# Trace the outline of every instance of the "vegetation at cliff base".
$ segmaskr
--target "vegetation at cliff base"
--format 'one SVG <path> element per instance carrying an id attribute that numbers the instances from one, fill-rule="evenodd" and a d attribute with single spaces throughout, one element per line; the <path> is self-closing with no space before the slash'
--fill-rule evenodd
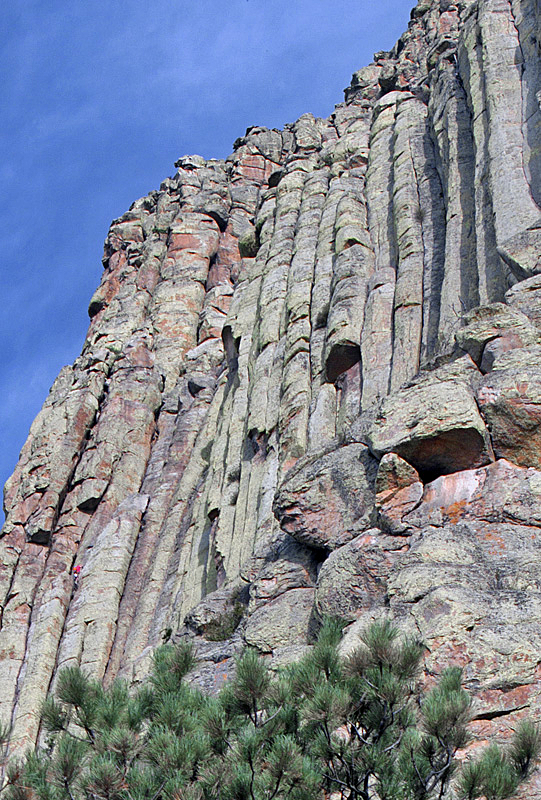
<path id="1" fill-rule="evenodd" d="M 274 674 L 254 650 L 247 650 L 237 661 L 235 677 L 214 697 L 208 697 L 184 679 L 195 664 L 190 646 L 166 644 L 155 653 L 153 673 L 147 685 L 131 694 L 126 683 L 118 681 L 106 690 L 73 666 L 60 673 L 54 698 L 47 699 L 41 714 L 47 741 L 19 763 L 8 763 L 5 795 L 11 800 L 317 800 L 330 797 L 342 800 L 427 800 L 445 797 L 496 800 L 512 796 L 520 782 L 528 776 L 541 748 L 540 735 L 533 723 L 520 723 L 507 750 L 491 745 L 480 757 L 458 764 L 455 753 L 467 743 L 472 701 L 461 685 L 461 671 L 453 666 L 445 670 L 435 687 L 420 693 L 418 675 L 424 646 L 401 636 L 387 620 L 367 628 L 356 651 L 344 659 L 337 654 L 342 625 L 330 620 L 324 624 L 317 643 L 301 661 Z"/>

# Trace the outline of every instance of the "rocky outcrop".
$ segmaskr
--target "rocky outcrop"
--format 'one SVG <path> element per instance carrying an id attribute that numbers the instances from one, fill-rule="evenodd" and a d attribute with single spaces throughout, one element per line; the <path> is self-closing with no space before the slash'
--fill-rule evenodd
<path id="1" fill-rule="evenodd" d="M 394 452 L 406 460 L 427 478 L 432 475 L 452 473 L 470 466 L 488 463 L 493 456 L 487 429 L 478 409 L 472 385 L 476 380 L 477 372 L 469 358 L 465 357 L 433 371 L 421 371 L 411 384 L 390 394 L 381 404 L 376 418 L 368 431 L 368 441 L 375 456 L 380 457 L 384 454 Z"/>
<path id="2" fill-rule="evenodd" d="M 520 465 L 541 468 L 541 442 L 539 436 L 541 421 L 541 346 L 519 348 L 503 354 L 495 360 L 492 370 L 480 384 L 477 395 L 480 408 L 490 428 L 495 452 L 497 456 L 511 459 Z"/>
<path id="3" fill-rule="evenodd" d="M 340 546 L 356 536 L 356 534 L 370 527 L 374 508 L 374 484 L 377 462 L 371 455 L 367 447 L 361 444 L 348 444 L 320 454 L 299 459 L 296 465 L 288 471 L 275 495 L 274 511 L 283 531 L 289 533 L 299 542 L 315 549 L 330 550 Z"/>
<path id="4" fill-rule="evenodd" d="M 153 649 L 166 639 L 193 638 L 202 662 L 193 678 L 211 691 L 232 672 L 235 655 L 247 642 L 280 665 L 310 646 L 321 614 L 340 614 L 349 621 L 344 647 L 368 620 L 384 612 L 422 636 L 429 646 L 426 667 L 430 677 L 450 661 L 460 663 L 477 701 L 477 735 L 505 734 L 518 714 L 540 715 L 538 558 L 541 478 L 540 388 L 541 283 L 539 7 L 533 0 L 420 0 L 406 32 L 390 52 L 377 52 L 374 63 L 354 74 L 344 102 L 325 121 L 307 114 L 282 131 L 251 127 L 225 162 L 192 156 L 178 160 L 176 173 L 112 224 L 105 244 L 103 280 L 89 304 L 90 326 L 81 356 L 61 373 L 34 424 L 3 498 L 7 515 L 1 543 L 0 715 L 12 721 L 11 754 L 40 733 L 36 711 L 63 665 L 78 664 L 96 679 L 144 680 Z"/>

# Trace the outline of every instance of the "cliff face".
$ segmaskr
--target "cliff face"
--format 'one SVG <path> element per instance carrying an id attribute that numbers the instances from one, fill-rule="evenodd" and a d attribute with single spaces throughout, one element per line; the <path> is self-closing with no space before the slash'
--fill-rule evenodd
<path id="1" fill-rule="evenodd" d="M 427 670 L 435 674 L 450 661 L 463 665 L 467 684 L 479 698 L 477 732 L 480 738 L 507 729 L 518 713 L 541 714 L 541 273 L 540 0 L 420 0 L 407 32 L 390 52 L 378 53 L 373 64 L 355 74 L 344 101 L 326 121 L 305 115 L 283 131 L 250 128 L 226 161 L 181 158 L 175 175 L 113 222 L 105 244 L 103 279 L 90 304 L 91 322 L 82 355 L 61 372 L 35 422 L 5 492 L 6 522 L 1 543 L 0 715 L 13 721 L 12 753 L 38 735 L 37 710 L 60 667 L 78 663 L 95 678 L 144 678 L 152 651 L 165 637 L 194 636 L 202 662 L 195 679 L 211 689 L 231 670 L 233 655 L 247 642 L 282 664 L 303 651 L 319 614 L 339 614 L 351 620 L 343 647 L 369 619 L 387 613 L 428 642 Z"/>

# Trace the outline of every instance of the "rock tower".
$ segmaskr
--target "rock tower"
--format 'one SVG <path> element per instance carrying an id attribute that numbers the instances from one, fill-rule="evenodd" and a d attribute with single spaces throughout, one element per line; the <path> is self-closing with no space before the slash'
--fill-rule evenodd
<path id="1" fill-rule="evenodd" d="M 477 697 L 475 731 L 479 738 L 503 734 L 520 715 L 541 716 L 541 5 L 539 0 L 419 0 L 407 31 L 390 52 L 378 52 L 373 63 L 355 74 L 342 102 L 327 120 L 307 114 L 282 131 L 250 127 L 225 161 L 188 156 L 176 162 L 177 172 L 112 224 L 105 244 L 103 280 L 89 304 L 90 326 L 80 358 L 62 370 L 31 430 L 5 494 L 6 521 L 0 543 L 0 714 L 12 723 L 12 754 L 39 736 L 37 710 L 62 666 L 77 664 L 97 679 L 145 679 L 153 649 L 166 639 L 194 638 L 201 662 L 194 678 L 211 691 L 232 671 L 234 656 L 247 642 L 279 664 L 295 658 L 309 645 L 320 615 L 338 614 L 349 619 L 343 648 L 368 621 L 385 613 L 427 642 L 426 674 L 434 675 L 450 662 L 464 666 L 466 684 Z"/>

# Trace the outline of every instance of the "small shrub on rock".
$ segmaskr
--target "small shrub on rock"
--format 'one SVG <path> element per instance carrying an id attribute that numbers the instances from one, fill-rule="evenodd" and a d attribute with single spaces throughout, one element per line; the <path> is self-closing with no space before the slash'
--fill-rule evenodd
<path id="1" fill-rule="evenodd" d="M 238 600 L 234 600 L 231 608 L 223 614 L 218 616 L 206 625 L 204 631 L 205 638 L 210 641 L 225 641 L 231 637 L 240 623 L 245 613 L 246 609 L 245 605 Z"/>

